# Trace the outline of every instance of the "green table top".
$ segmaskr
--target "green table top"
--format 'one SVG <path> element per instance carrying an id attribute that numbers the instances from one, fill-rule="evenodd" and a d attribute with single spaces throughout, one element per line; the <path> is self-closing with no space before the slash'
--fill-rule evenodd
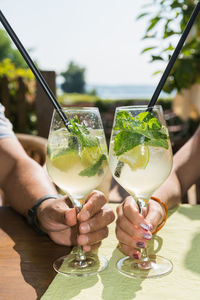
<path id="1" fill-rule="evenodd" d="M 160 231 L 150 243 L 149 248 L 149 253 L 159 245 L 160 246 L 159 255 L 163 256 L 169 259 L 173 262 L 173 271 L 168 275 L 155 279 L 136 279 L 126 277 L 119 273 L 115 267 L 116 263 L 123 255 L 116 247 L 117 243 L 115 235 L 115 222 L 110 225 L 109 237 L 103 242 L 99 253 L 105 256 L 109 259 L 109 265 L 107 269 L 98 275 L 94 276 L 72 278 L 61 275 L 57 275 L 41 299 L 44 300 L 60 300 L 77 299 L 96 300 L 100 299 L 109 300 L 130 300 L 134 299 L 141 300 L 155 300 L 159 299 L 166 300 L 193 300 L 200 299 L 200 205 L 193 206 L 189 205 L 182 205 L 172 210 L 171 210 L 165 227 Z M 114 210 L 116 205 L 111 204 Z"/>

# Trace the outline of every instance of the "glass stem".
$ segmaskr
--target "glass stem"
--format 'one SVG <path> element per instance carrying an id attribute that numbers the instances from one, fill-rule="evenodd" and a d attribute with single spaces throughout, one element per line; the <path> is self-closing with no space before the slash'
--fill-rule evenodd
<path id="1" fill-rule="evenodd" d="M 79 246 L 75 247 L 74 251 L 76 256 L 76 261 L 79 262 L 80 266 L 86 259 L 86 256 L 82 246 L 78 245 Z M 81 210 L 83 206 L 79 201 L 74 201 L 75 203 L 76 214 L 78 214 Z M 77 219 L 77 230 L 79 234 L 79 227 L 80 223 Z"/>
<path id="2" fill-rule="evenodd" d="M 147 207 L 147 206 L 144 200 L 142 199 L 138 199 L 137 202 L 139 208 L 139 212 L 142 216 L 143 214 L 143 210 L 148 208 Z M 147 253 L 147 248 L 143 248 L 142 250 L 141 248 L 141 258 L 140 260 L 145 262 L 149 261 L 148 252 Z"/>
<path id="3" fill-rule="evenodd" d="M 75 248 L 76 252 L 76 261 L 80 262 L 80 263 L 86 260 L 86 256 L 84 251 L 83 250 L 82 246 L 78 246 Z"/>

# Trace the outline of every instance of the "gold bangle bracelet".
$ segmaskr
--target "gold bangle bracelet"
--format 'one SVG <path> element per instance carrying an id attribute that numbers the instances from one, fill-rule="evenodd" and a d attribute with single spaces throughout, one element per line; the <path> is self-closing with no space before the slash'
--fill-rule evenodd
<path id="1" fill-rule="evenodd" d="M 152 233 L 153 234 L 157 233 L 165 224 L 167 219 L 168 214 L 166 205 L 164 205 L 166 204 L 162 202 L 159 198 L 152 196 L 151 199 L 157 202 L 161 205 L 164 210 L 165 214 L 163 221 L 158 226 Z"/>

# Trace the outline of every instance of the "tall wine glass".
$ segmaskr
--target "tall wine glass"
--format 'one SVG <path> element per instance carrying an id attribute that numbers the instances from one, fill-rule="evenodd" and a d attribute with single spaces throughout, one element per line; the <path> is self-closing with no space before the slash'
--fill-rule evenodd
<path id="1" fill-rule="evenodd" d="M 51 125 L 48 139 L 47 156 L 46 162 L 49 175 L 55 184 L 69 196 L 77 212 L 80 212 L 89 193 L 100 184 L 108 168 L 107 157 L 107 147 L 102 123 L 98 108 L 87 108 L 73 107 L 71 108 L 63 108 L 64 113 L 70 122 L 69 132 L 65 127 L 56 110 L 53 113 Z M 69 255 L 57 259 L 53 265 L 55 270 L 59 273 L 67 275 L 80 276 L 93 275 L 105 269 L 108 263 L 106 258 L 97 255 L 93 253 L 85 253 L 81 246 L 76 246 Z"/>
<path id="2" fill-rule="evenodd" d="M 152 108 L 147 111 L 147 106 L 133 106 L 119 107 L 116 109 L 110 144 L 109 155 L 109 163 L 111 171 L 116 181 L 134 198 L 138 205 L 141 215 L 146 208 L 149 200 L 153 193 L 166 179 L 169 175 L 172 167 L 172 152 L 168 132 L 163 115 L 162 107 L 158 105 Z M 117 267 L 120 272 L 128 276 L 140 278 L 153 277 L 157 277 L 169 273 L 172 269 L 172 263 L 165 258 L 157 255 L 147 255 L 147 250 L 143 248 L 140 261 L 126 256 L 117 263 Z"/>

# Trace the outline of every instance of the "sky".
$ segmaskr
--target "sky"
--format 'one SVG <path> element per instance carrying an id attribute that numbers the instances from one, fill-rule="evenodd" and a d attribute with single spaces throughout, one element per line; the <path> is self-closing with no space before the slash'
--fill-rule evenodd
<path id="1" fill-rule="evenodd" d="M 87 84 L 112 85 L 135 84 L 156 85 L 160 77 L 151 75 L 157 70 L 161 68 L 159 64 L 149 63 L 150 58 L 149 54 L 141 55 L 141 51 L 147 46 L 149 46 L 149 42 L 142 40 L 147 24 L 146 19 L 136 20 L 136 18 L 141 12 L 141 6 L 150 0 L 44 0 L 1 0 L 1 9 L 26 49 L 32 50 L 29 53 L 33 59 L 37 61 L 42 70 L 54 70 L 58 73 L 66 70 L 69 62 L 73 61 L 82 67 L 86 67 L 86 80 Z"/>

